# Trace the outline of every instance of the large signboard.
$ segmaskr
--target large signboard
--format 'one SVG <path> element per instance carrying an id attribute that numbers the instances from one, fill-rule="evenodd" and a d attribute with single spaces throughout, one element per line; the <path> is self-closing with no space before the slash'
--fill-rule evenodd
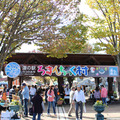
<path id="1" fill-rule="evenodd" d="M 115 77 L 119 76 L 119 71 L 118 66 L 96 66 L 80 65 L 75 66 L 77 65 L 20 65 L 21 67 L 21 71 L 20 76 L 67 76 L 65 77 L 71 76 L 76 77 L 80 76 L 85 77 Z"/>

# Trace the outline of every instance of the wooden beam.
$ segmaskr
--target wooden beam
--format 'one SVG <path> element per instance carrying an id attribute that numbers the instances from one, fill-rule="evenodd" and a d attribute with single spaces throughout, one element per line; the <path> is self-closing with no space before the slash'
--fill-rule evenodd
<path id="1" fill-rule="evenodd" d="M 24 64 L 28 64 L 31 59 L 33 59 L 37 61 L 38 61 L 39 64 L 48 64 L 46 63 L 40 58 L 39 58 L 35 55 L 31 55 L 24 63 Z"/>
<path id="2" fill-rule="evenodd" d="M 28 63 L 31 59 L 35 57 L 35 55 L 30 55 L 30 57 L 28 57 L 28 58 L 24 63 L 24 64 L 28 64 Z"/>
<path id="3" fill-rule="evenodd" d="M 101 64 L 94 56 L 90 56 L 90 58 L 92 58 L 98 65 L 102 65 Z"/>

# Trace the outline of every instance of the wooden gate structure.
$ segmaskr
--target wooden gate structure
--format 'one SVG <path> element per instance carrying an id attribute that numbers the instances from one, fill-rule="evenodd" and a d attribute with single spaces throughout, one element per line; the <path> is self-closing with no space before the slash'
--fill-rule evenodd
<path id="1" fill-rule="evenodd" d="M 86 77 L 88 75 L 85 72 L 86 69 L 88 73 L 89 72 L 91 68 L 92 70 L 89 76 L 94 77 L 95 79 L 96 84 L 99 84 L 99 79 L 102 75 L 103 78 L 104 76 L 108 77 L 108 87 L 109 91 L 112 91 L 113 76 L 111 75 L 112 76 L 106 75 L 109 74 L 108 67 L 112 67 L 110 66 L 116 67 L 115 64 L 115 56 L 110 55 L 106 54 L 67 54 L 67 57 L 65 58 L 57 59 L 59 58 L 48 57 L 48 54 L 40 53 L 15 53 L 5 61 L 8 63 L 11 62 L 15 62 L 19 64 L 21 67 L 21 73 L 19 76 L 18 75 L 20 84 L 22 83 L 25 76 L 43 76 L 47 75 L 56 76 L 58 79 L 58 86 L 60 87 L 63 82 L 63 78 L 65 75 L 68 79 L 69 83 L 71 83 L 73 77 L 78 76 Z M 92 72 L 94 72 L 94 69 L 101 69 L 101 71 L 103 73 L 105 72 L 103 71 L 102 70 L 104 69 L 106 70 L 106 74 L 100 74 L 98 75 L 97 73 L 92 76 Z M 11 88 L 12 86 L 12 81 L 15 79 L 13 78 L 9 78 L 8 76 L 8 87 Z M 3 70 L 5 73 L 5 68 L 6 64 L 5 63 Z M 70 71 L 66 71 L 66 69 L 72 70 Z M 64 72 L 61 74 L 60 76 L 60 72 Z M 48 69 L 46 72 L 45 69 Z M 76 70 L 76 73 L 73 71 Z M 71 75 L 70 72 L 73 72 Z M 55 73 L 51 73 L 51 71 L 53 72 Z M 59 67 L 59 71 L 58 69 Z M 57 73 L 58 71 L 59 73 Z"/>

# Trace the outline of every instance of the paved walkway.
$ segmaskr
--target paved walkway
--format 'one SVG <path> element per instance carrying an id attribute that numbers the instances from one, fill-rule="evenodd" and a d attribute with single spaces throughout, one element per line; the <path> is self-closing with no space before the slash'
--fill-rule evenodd
<path id="1" fill-rule="evenodd" d="M 69 106 L 67 105 L 62 106 L 64 107 L 56 107 L 56 110 L 57 114 L 55 117 L 54 114 L 52 112 L 52 106 L 51 109 L 51 116 L 47 116 L 47 112 L 46 114 L 47 109 L 47 105 L 44 107 L 46 108 L 44 113 L 43 114 L 41 118 L 43 119 L 41 120 L 75 120 L 75 112 L 72 113 L 72 117 L 68 117 L 67 115 L 68 109 L 69 111 Z M 105 118 L 105 120 L 120 120 L 120 103 L 115 103 L 108 105 L 103 113 L 103 114 Z M 83 114 L 83 120 L 95 120 L 95 114 L 96 114 L 92 106 L 93 105 L 88 104 L 87 106 L 86 104 L 86 111 L 87 109 L 86 113 Z M 32 116 L 28 116 L 27 118 L 22 118 L 22 120 L 32 120 Z"/>

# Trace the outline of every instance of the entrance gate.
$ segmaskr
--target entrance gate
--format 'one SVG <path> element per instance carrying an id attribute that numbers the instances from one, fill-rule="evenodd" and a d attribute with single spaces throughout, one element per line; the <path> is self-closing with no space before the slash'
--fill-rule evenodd
<path id="1" fill-rule="evenodd" d="M 71 82 L 73 77 L 81 77 L 79 76 L 86 77 L 94 77 L 96 81 L 96 84 L 99 83 L 99 78 L 102 77 L 108 77 L 108 85 L 109 83 L 108 89 L 112 91 L 112 87 L 113 77 L 118 77 L 119 75 L 119 71 L 118 66 L 115 66 L 114 56 L 115 58 L 116 56 L 107 55 L 95 54 L 67 54 L 67 57 L 65 58 L 58 59 L 56 58 L 48 57 L 47 58 L 48 54 L 36 53 L 16 53 L 16 54 L 6 60 L 7 63 L 11 62 L 15 62 L 19 64 L 21 69 L 21 71 L 18 77 L 19 77 L 20 84 L 21 84 L 25 76 L 54 76 L 58 77 L 58 81 L 59 87 L 60 88 L 63 83 L 63 77 L 68 77 L 69 81 L 69 83 Z M 12 80 L 13 82 L 14 78 L 9 78 L 8 76 L 8 85 L 10 89 L 12 86 Z M 5 68 L 6 64 L 5 64 L 3 70 L 5 74 Z"/>

